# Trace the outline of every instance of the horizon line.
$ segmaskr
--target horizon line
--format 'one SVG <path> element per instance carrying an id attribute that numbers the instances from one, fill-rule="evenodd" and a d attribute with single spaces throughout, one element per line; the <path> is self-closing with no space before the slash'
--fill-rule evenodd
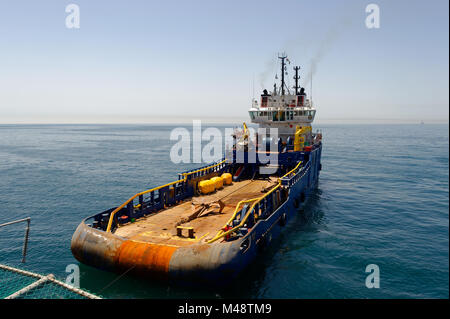
<path id="1" fill-rule="evenodd" d="M 163 122 L 149 122 L 145 121 L 141 122 L 73 122 L 0 122 L 0 125 L 4 126 L 23 125 L 174 125 L 178 124 L 183 125 L 192 125 L 193 120 L 189 121 Z M 313 125 L 449 125 L 449 121 L 435 120 L 437 121 L 384 121 L 386 122 L 380 121 L 323 121 L 311 123 Z M 247 120 L 233 121 L 213 121 L 201 120 L 202 123 L 208 124 L 212 124 L 227 125 L 225 124 L 235 125 L 240 124 L 244 121 L 247 125 L 251 125 L 255 124 Z"/>
<path id="2" fill-rule="evenodd" d="M 15 116 L 12 116 L 0 118 L 0 125 L 28 125 L 51 124 L 59 125 L 70 124 L 74 125 L 93 124 L 159 124 L 163 125 L 186 124 L 191 124 L 195 120 L 210 124 L 230 124 L 246 122 L 251 124 L 251 119 L 243 116 L 181 116 L 159 115 L 152 116 L 146 115 L 119 115 L 113 114 L 105 115 L 97 114 L 89 116 L 85 115 L 74 115 L 29 115 L 19 119 Z M 444 118 L 361 118 L 363 117 L 347 118 L 343 117 L 339 118 L 322 117 L 316 118 L 313 124 L 317 125 L 326 124 L 422 124 L 450 124 L 448 115 Z"/>

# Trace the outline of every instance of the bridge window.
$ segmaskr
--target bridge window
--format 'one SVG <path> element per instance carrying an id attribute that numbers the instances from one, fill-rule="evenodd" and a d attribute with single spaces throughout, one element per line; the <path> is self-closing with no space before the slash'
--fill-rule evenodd
<path id="1" fill-rule="evenodd" d="M 288 120 L 293 120 L 294 112 L 295 111 L 287 111 L 287 117 L 286 115 L 287 119 Z"/>
<path id="2" fill-rule="evenodd" d="M 261 107 L 267 107 L 268 101 L 268 96 L 262 96 L 261 99 Z"/>
<path id="3" fill-rule="evenodd" d="M 272 112 L 272 120 L 275 121 L 279 121 L 278 117 L 278 113 L 279 112 L 276 111 Z"/>

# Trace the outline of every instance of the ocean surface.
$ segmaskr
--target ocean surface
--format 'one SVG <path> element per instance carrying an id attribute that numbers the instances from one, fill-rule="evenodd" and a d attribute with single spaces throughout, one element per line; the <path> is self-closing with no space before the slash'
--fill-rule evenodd
<path id="1" fill-rule="evenodd" d="M 203 164 L 175 164 L 170 161 L 170 150 L 175 142 L 168 140 L 173 127 L 161 125 L 0 125 L 0 223 L 31 216 L 31 229 L 27 260 L 24 265 L 20 264 L 25 225 L 21 224 L 0 229 L 0 262 L 45 274 L 52 273 L 64 281 L 67 265 L 80 264 L 81 287 L 107 298 L 223 298 L 235 297 L 252 298 L 449 298 L 449 144 L 448 125 L 314 125 L 323 131 L 322 170 L 318 187 L 306 206 L 307 218 L 298 218 L 289 225 L 279 239 L 228 288 L 179 287 L 101 271 L 78 263 L 71 254 L 70 243 L 73 232 L 83 218 L 120 204 L 137 192 L 177 179 L 177 173 Z M 380 270 L 380 288 L 367 288 L 365 284 L 368 264 L 377 264 Z"/>

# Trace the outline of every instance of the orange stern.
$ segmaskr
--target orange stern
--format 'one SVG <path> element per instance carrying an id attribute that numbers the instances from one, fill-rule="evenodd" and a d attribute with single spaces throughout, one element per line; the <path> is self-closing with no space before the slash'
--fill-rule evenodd
<path id="1" fill-rule="evenodd" d="M 127 240 L 120 246 L 116 261 L 118 266 L 123 269 L 127 269 L 134 268 L 133 272 L 145 274 L 154 274 L 159 276 L 163 275 L 165 277 L 168 275 L 169 265 L 172 255 L 178 247 L 146 243 L 131 240 Z"/>

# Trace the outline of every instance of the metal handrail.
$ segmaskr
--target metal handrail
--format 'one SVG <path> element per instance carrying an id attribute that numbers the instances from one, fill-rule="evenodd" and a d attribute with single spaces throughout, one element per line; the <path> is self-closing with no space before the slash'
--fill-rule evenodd
<path id="1" fill-rule="evenodd" d="M 244 217 L 238 225 L 223 233 L 223 227 L 214 238 L 208 241 L 208 243 L 212 243 L 236 231 L 243 226 L 254 209 L 257 203 L 258 203 L 280 187 L 281 185 L 281 179 L 282 179 L 297 170 L 302 163 L 302 160 L 295 166 L 296 167 L 278 179 L 278 184 L 263 196 L 249 200 L 241 201 L 237 204 L 234 212 L 232 216 L 225 225 L 224 228 L 231 223 L 234 219 L 238 212 L 238 208 L 239 208 L 241 204 L 254 201 L 254 202 Z"/>
<path id="2" fill-rule="evenodd" d="M 22 263 L 25 263 L 26 257 L 27 248 L 28 244 L 29 233 L 30 229 L 30 223 L 31 219 L 32 218 L 29 217 L 25 218 L 9 222 L 1 224 L 0 223 L 0 228 L 3 227 L 14 224 L 22 222 L 27 222 L 27 227 L 25 231 L 24 244 L 22 252 L 23 257 L 22 259 Z"/>
<path id="3" fill-rule="evenodd" d="M 291 174 L 297 169 L 299 168 L 299 167 L 302 163 L 302 161 L 298 161 L 300 162 L 295 166 L 296 167 L 281 177 L 280 180 L 286 177 Z"/>
<path id="4" fill-rule="evenodd" d="M 241 201 L 237 204 L 233 214 L 230 218 L 225 225 L 225 226 L 230 224 L 235 218 L 238 212 L 238 210 L 241 204 L 242 204 L 254 201 L 260 198 L 258 197 L 259 198 L 255 198 L 247 200 L 243 200 Z M 216 236 L 220 235 L 223 231 L 223 227 L 218 233 Z"/>
<path id="5" fill-rule="evenodd" d="M 252 205 L 245 216 L 244 217 L 238 225 L 225 232 L 219 233 L 212 239 L 207 242 L 208 243 L 212 243 L 218 240 L 219 239 L 224 237 L 236 231 L 243 226 L 252 212 L 256 204 L 266 197 L 274 191 L 279 188 L 281 184 L 277 184 L 276 186 L 263 196 L 256 199 L 256 200 Z M 236 211 L 233 216 L 233 218 L 236 214 Z M 225 224 L 228 225 L 228 224 L 229 223 Z"/>
<path id="6" fill-rule="evenodd" d="M 222 161 L 215 164 L 211 166 L 209 166 L 193 171 L 182 173 L 180 174 L 184 176 L 185 176 L 193 174 L 209 169 L 213 168 L 222 164 L 227 160 L 225 159 L 223 160 Z"/>
<path id="7" fill-rule="evenodd" d="M 136 198 L 138 197 L 146 194 L 160 189 L 166 187 L 182 182 L 186 182 L 187 177 L 186 176 L 183 180 L 179 180 L 160 186 L 141 192 L 136 194 L 130 198 L 120 206 L 111 212 L 107 227 L 106 232 L 110 232 L 112 225 L 113 219 L 116 213 L 127 205 Z"/>
<path id="8" fill-rule="evenodd" d="M 237 204 L 234 212 L 230 219 L 229 219 L 225 225 L 225 226 L 231 223 L 234 219 L 238 212 L 238 208 L 239 208 L 241 204 L 251 202 L 260 199 L 261 197 L 251 199 L 239 201 L 238 204 Z M 300 161 L 296 166 L 296 167 L 281 177 L 280 180 L 282 179 L 293 172 L 301 165 L 302 161 Z M 221 234 L 222 233 L 222 229 L 221 229 L 217 235 Z"/>
<path id="9" fill-rule="evenodd" d="M 227 160 L 225 159 L 220 162 L 211 166 L 210 166 L 194 171 L 180 174 L 184 176 L 184 178 L 170 183 L 147 190 L 136 194 L 130 198 L 120 206 L 113 210 L 110 215 L 107 227 L 106 232 L 110 232 L 112 227 L 112 224 L 115 214 L 127 205 L 136 198 L 138 197 L 152 192 L 172 185 L 184 182 L 186 182 L 188 176 L 195 173 L 209 169 L 213 168 L 222 164 Z"/>

